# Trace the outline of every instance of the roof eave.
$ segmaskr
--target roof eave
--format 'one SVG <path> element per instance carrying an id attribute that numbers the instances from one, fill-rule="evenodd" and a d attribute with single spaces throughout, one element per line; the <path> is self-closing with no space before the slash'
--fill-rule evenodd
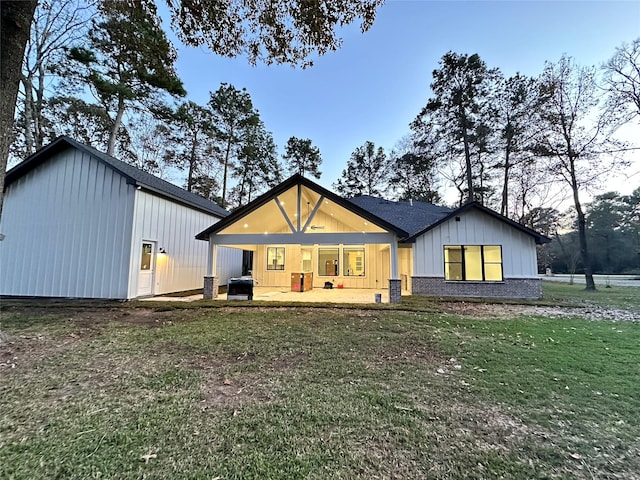
<path id="1" fill-rule="evenodd" d="M 60 136 L 55 139 L 49 144 L 42 148 L 14 167 L 7 172 L 5 178 L 4 188 L 22 176 L 43 163 L 52 156 L 69 148 L 75 148 L 85 153 L 112 170 L 118 172 L 126 181 L 126 183 L 135 187 L 139 187 L 156 195 L 188 207 L 219 218 L 224 218 L 230 214 L 224 210 L 225 216 L 222 212 L 213 210 L 181 198 L 156 188 L 136 179 L 122 170 L 113 165 L 84 145 L 67 136 Z"/>
<path id="2" fill-rule="evenodd" d="M 458 215 L 467 211 L 472 208 L 476 208 L 485 213 L 499 220 L 504 222 L 526 234 L 532 236 L 534 239 L 536 244 L 542 244 L 551 242 L 551 239 L 492 210 L 476 202 L 470 202 L 454 210 L 444 217 L 407 238 L 405 242 L 415 242 L 417 238 Z"/>
<path id="3" fill-rule="evenodd" d="M 306 178 L 299 174 L 295 174 L 271 190 L 265 193 L 250 203 L 240 208 L 219 222 L 218 222 L 196 235 L 195 239 L 208 241 L 210 235 L 217 233 L 236 221 L 264 205 L 281 193 L 298 184 L 305 186 L 311 189 L 335 202 L 339 205 L 365 218 L 373 223 L 394 233 L 401 239 L 409 236 L 409 233 L 367 211 Z"/>

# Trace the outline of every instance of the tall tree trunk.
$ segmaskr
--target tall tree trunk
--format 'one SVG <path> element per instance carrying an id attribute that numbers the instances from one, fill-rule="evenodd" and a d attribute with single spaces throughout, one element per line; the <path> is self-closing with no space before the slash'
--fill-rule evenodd
<path id="1" fill-rule="evenodd" d="M 23 113 L 25 145 L 26 149 L 25 154 L 28 156 L 35 152 L 34 143 L 34 132 L 35 118 L 33 94 L 32 82 L 30 77 L 23 75 L 21 81 L 24 91 L 24 111 Z"/>
<path id="2" fill-rule="evenodd" d="M 463 138 L 465 156 L 466 176 L 468 195 L 467 201 L 470 202 L 474 201 L 475 197 L 473 183 L 473 179 L 471 159 L 469 144 L 467 136 L 465 131 Z"/>
<path id="3" fill-rule="evenodd" d="M 227 141 L 227 144 L 224 161 L 223 176 L 222 204 L 221 206 L 226 209 L 226 202 L 227 180 L 229 159 L 232 142 L 232 135 L 230 135 Z"/>
<path id="4" fill-rule="evenodd" d="M 580 203 L 578 186 L 575 175 L 574 162 L 575 161 L 572 157 L 570 160 L 571 168 L 571 177 L 573 196 L 578 219 L 578 233 L 580 249 L 581 260 L 583 264 L 586 286 L 586 290 L 592 291 L 596 290 L 588 249 L 586 230 L 586 218 Z"/>
<path id="5" fill-rule="evenodd" d="M 473 185 L 473 178 L 470 149 L 467 128 L 467 117 L 461 104 L 459 110 L 463 141 L 465 158 L 466 173 L 466 177 L 468 193 L 468 202 L 474 201 L 475 197 Z"/>
<path id="6" fill-rule="evenodd" d="M 505 154 L 504 174 L 503 181 L 502 197 L 501 208 L 501 214 L 507 217 L 508 211 L 508 187 L 510 164 L 510 150 L 508 146 L 506 147 Z"/>
<path id="7" fill-rule="evenodd" d="M 107 154 L 111 156 L 114 155 L 117 133 L 122 123 L 122 120 L 125 109 L 125 105 L 123 97 L 119 97 L 118 102 L 118 109 L 116 114 L 116 118 L 109 136 Z"/>
<path id="8" fill-rule="evenodd" d="M 192 146 L 190 155 L 189 164 L 187 183 L 187 191 L 191 192 L 193 184 L 193 177 L 194 169 L 196 162 L 196 155 L 197 135 L 194 135 L 194 138 L 192 140 Z"/>
<path id="9" fill-rule="evenodd" d="M 38 150 L 44 146 L 44 126 L 43 115 L 45 87 L 45 69 L 42 63 L 38 67 L 39 71 L 38 82 L 36 93 L 34 123 L 35 121 L 34 129 L 35 149 Z"/>
<path id="10" fill-rule="evenodd" d="M 29 0 L 11 1 L 1 0 L 0 5 L 0 139 L 0 216 L 2 211 L 5 174 L 9 151 L 13 138 L 13 126 L 16 103 L 21 75 L 21 70 L 25 49 L 29 38 L 31 25 L 38 0 Z"/>

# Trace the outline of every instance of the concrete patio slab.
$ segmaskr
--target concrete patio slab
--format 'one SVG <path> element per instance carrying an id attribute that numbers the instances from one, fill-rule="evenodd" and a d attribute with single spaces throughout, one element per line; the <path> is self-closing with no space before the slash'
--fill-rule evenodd
<path id="1" fill-rule="evenodd" d="M 318 288 L 305 292 L 293 292 L 284 287 L 279 288 L 275 287 L 254 287 L 254 293 L 253 300 L 258 301 L 287 302 L 332 303 L 353 303 L 360 304 L 375 303 L 376 294 L 380 294 L 382 303 L 389 303 L 389 295 L 388 290 L 376 289 L 324 289 Z M 184 297 L 173 297 L 170 294 L 142 299 L 144 301 L 165 301 L 188 302 L 202 300 L 202 294 L 195 295 Z M 226 294 L 220 294 L 216 300 L 227 300 Z M 242 300 L 233 300 L 240 302 Z"/>

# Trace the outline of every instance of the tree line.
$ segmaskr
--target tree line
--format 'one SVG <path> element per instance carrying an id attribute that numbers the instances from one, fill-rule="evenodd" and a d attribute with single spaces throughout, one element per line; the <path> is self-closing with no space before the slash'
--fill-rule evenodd
<path id="1" fill-rule="evenodd" d="M 597 196 L 589 203 L 585 205 L 585 214 L 587 226 L 587 237 L 590 248 L 593 272 L 604 274 L 627 274 L 640 275 L 640 186 L 627 196 L 616 192 L 608 192 Z M 583 273 L 584 269 L 579 250 L 574 247 L 579 243 L 576 218 L 573 209 L 563 212 L 550 208 L 536 208 L 531 213 L 537 217 L 535 221 L 544 233 L 555 241 L 538 247 L 538 256 L 539 270 L 543 272 L 549 267 L 553 272 L 570 274 Z"/>
<path id="2" fill-rule="evenodd" d="M 281 164 L 271 132 L 267 130 L 247 91 L 225 83 L 209 95 L 209 101 L 202 106 L 186 98 L 186 92 L 175 69 L 176 51 L 167 38 L 153 3 L 144 4 L 124 2 L 85 2 L 78 0 L 66 0 L 62 2 L 40 2 L 37 7 L 26 51 L 15 123 L 15 140 L 10 149 L 15 159 L 24 159 L 58 135 L 66 134 L 126 161 L 148 172 L 161 175 L 163 168 L 173 167 L 185 173 L 185 188 L 228 207 L 236 207 L 247 203 L 260 192 L 279 183 L 284 175 L 295 172 L 320 177 L 321 156 L 310 140 L 290 137 Z"/>
<path id="3" fill-rule="evenodd" d="M 186 92 L 175 69 L 176 52 L 163 31 L 154 1 L 127 2 L 66 0 L 55 2 L 41 1 L 34 4 L 22 68 L 11 150 L 15 158 L 23 159 L 61 133 L 70 135 L 157 175 L 167 165 L 184 171 L 186 188 L 229 208 L 241 206 L 294 171 L 319 178 L 322 156 L 311 140 L 291 136 L 281 157 L 248 92 L 223 82 L 203 106 L 187 99 Z M 616 130 L 640 116 L 640 39 L 619 47 L 601 68 L 579 66 L 568 55 L 553 63 L 547 61 L 540 76 L 529 77 L 519 74 L 506 78 L 498 68 L 489 68 L 478 54 L 445 53 L 432 75 L 431 94 L 410 126 L 410 133 L 387 152 L 370 140 L 355 148 L 334 188 L 344 196 L 372 195 L 441 202 L 443 186 L 452 186 L 458 194 L 458 204 L 475 200 L 540 231 L 536 213 L 542 205 L 553 203 L 552 194 L 568 192 L 574 206 L 578 246 L 589 289 L 593 287 L 587 237 L 588 221 L 582 201 L 585 191 L 598 185 L 606 175 L 626 166 L 625 154 L 635 147 L 616 139 Z M 215 52 L 228 56 L 245 55 L 249 60 L 307 65 L 310 52 L 322 53 L 340 46 L 333 27 L 361 18 L 363 31 L 370 26 L 380 0 L 271 3 L 249 1 L 229 2 L 222 12 L 212 6 L 192 11 L 190 3 L 172 2 L 172 26 L 183 42 L 194 45 L 206 44 Z M 10 6 L 21 2 L 3 2 L 3 23 Z M 306 22 L 315 17 L 312 28 Z"/>
<path id="4" fill-rule="evenodd" d="M 152 169 L 158 160 L 157 121 L 163 122 L 168 129 L 173 121 L 182 121 L 184 110 L 193 110 L 193 104 L 166 106 L 167 96 L 174 101 L 184 97 L 184 89 L 174 69 L 175 51 L 162 28 L 155 0 L 5 0 L 0 3 L 0 119 L 0 184 L 4 183 L 4 177 L 11 147 L 16 158 L 23 158 L 66 129 L 79 133 L 77 137 L 140 166 Z M 305 68 L 313 64 L 313 56 L 336 50 L 342 45 L 337 29 L 357 21 L 363 33 L 369 29 L 383 0 L 341 0 L 270 2 L 258 0 L 232 0 L 224 2 L 199 2 L 173 0 L 165 3 L 171 16 L 171 28 L 185 45 L 204 46 L 217 55 L 246 58 L 249 63 L 284 64 Z M 234 175 L 233 157 L 255 155 L 257 142 L 264 142 L 268 151 L 268 136 L 257 121 L 246 132 L 234 131 L 248 139 L 243 147 L 225 150 L 227 175 Z M 256 187 L 249 178 L 249 165 L 240 166 L 238 197 L 249 197 Z M 193 170 L 191 179 L 198 178 L 199 172 Z M 221 197 L 220 202 L 227 205 L 230 201 Z M 0 215 L 3 194 L 0 190 Z"/>
<path id="5" fill-rule="evenodd" d="M 568 196 L 572 202 L 575 227 L 571 250 L 578 253 L 581 270 L 585 273 L 587 289 L 595 289 L 590 248 L 600 247 L 583 205 L 585 193 L 600 187 L 608 179 L 629 165 L 629 154 L 640 149 L 637 145 L 621 140 L 617 132 L 629 123 L 635 126 L 640 116 L 640 38 L 618 48 L 610 59 L 599 68 L 581 66 L 565 54 L 556 62 L 546 62 L 540 75 L 533 78 L 518 74 L 506 78 L 498 68 L 489 68 L 478 54 L 445 53 L 432 75 L 431 96 L 410 125 L 411 132 L 389 156 L 371 142 L 355 151 L 334 188 L 346 195 L 381 194 L 432 201 L 440 200 L 439 187 L 444 183 L 453 187 L 458 194 L 457 206 L 473 200 L 538 231 L 548 231 L 541 206 L 558 204 Z M 596 266 L 600 271 L 603 267 L 598 254 Z"/>

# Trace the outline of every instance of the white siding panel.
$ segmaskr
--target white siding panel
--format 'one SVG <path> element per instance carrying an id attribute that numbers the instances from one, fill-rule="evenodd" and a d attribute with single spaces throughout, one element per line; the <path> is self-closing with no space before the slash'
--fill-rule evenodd
<path id="1" fill-rule="evenodd" d="M 71 148 L 58 154 L 11 184 L 5 192 L 5 202 L 0 230 L 6 238 L 0 244 L 0 295 L 102 298 L 126 299 L 129 262 L 134 190 L 123 177 L 89 155 Z"/>
<path id="2" fill-rule="evenodd" d="M 443 249 L 444 245 L 501 245 L 503 258 L 503 273 L 505 278 L 532 278 L 537 276 L 537 267 L 535 243 L 533 238 L 501 221 L 477 210 L 472 209 L 460 215 L 459 223 L 452 219 L 432 229 L 417 239 L 414 248 L 414 276 L 427 276 L 444 277 L 444 269 Z"/>
<path id="3" fill-rule="evenodd" d="M 138 297 L 138 276 L 141 259 L 141 246 L 143 240 L 156 242 L 157 248 L 165 248 L 167 255 L 156 254 L 154 289 L 155 295 L 199 288 L 203 288 L 203 279 L 206 269 L 208 242 L 196 240 L 195 235 L 218 221 L 218 217 L 185 206 L 142 190 L 136 190 L 135 210 L 132 236 L 130 238 L 132 251 L 128 298 Z M 221 284 L 226 284 L 229 277 L 242 275 L 242 250 L 220 247 L 218 251 L 218 274 Z"/>

